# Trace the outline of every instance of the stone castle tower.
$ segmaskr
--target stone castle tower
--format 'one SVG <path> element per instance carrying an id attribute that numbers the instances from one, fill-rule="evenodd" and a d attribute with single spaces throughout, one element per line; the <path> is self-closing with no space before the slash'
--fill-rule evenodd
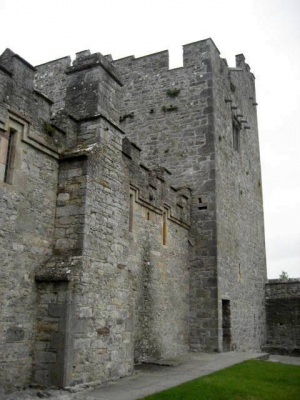
<path id="1" fill-rule="evenodd" d="M 259 350 L 265 342 L 266 332 L 264 294 L 266 275 L 262 191 L 254 77 L 243 55 L 236 56 L 236 68 L 229 68 L 211 38 L 183 46 L 183 67 L 169 70 L 167 51 L 139 58 L 129 57 L 115 61 L 109 56 L 79 52 L 74 63 L 67 57 L 34 67 L 7 48 L 0 58 L 0 252 L 1 256 L 0 369 L 1 383 L 7 386 L 25 385 L 32 382 L 63 387 L 90 382 L 105 381 L 132 373 L 135 363 L 172 357 L 189 351 Z"/>

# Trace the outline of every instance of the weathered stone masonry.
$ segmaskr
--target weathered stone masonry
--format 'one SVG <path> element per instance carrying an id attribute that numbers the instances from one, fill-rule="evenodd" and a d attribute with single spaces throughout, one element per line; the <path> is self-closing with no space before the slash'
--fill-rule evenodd
<path id="1" fill-rule="evenodd" d="M 24 386 L 33 383 L 63 387 L 92 382 L 103 382 L 131 374 L 135 364 L 179 355 L 190 350 L 218 351 L 259 349 L 265 340 L 264 286 L 266 277 L 260 168 L 254 78 L 242 55 L 237 56 L 237 68 L 229 68 L 210 38 L 209 39 L 184 46 L 184 67 L 172 70 L 168 69 L 168 52 L 163 52 L 136 59 L 132 57 L 114 61 L 110 57 L 85 51 L 77 53 L 74 63 L 67 57 L 34 67 L 8 49 L 0 56 L 0 200 L 1 204 L 0 227 L 1 276 L 0 355 L 1 383 L 7 387 Z"/>
<path id="2" fill-rule="evenodd" d="M 285 354 L 297 356 L 300 356 L 300 279 L 289 279 L 285 281 L 273 279 L 275 280 L 269 280 L 266 286 L 266 302 L 267 324 L 267 341 L 264 350 L 270 353 L 279 354 Z"/>
<path id="3" fill-rule="evenodd" d="M 240 350 L 260 348 L 265 339 L 264 284 L 266 277 L 262 196 L 254 78 L 242 54 L 236 57 L 236 69 L 228 67 L 212 40 L 208 39 L 183 46 L 183 67 L 169 70 L 167 51 L 135 59 L 133 56 L 113 62 L 124 80 L 122 115 L 134 114 L 133 118 L 126 118 L 122 124 L 128 137 L 141 147 L 143 156 L 148 165 L 162 164 L 172 172 L 171 183 L 175 185 L 188 185 L 192 190 L 191 227 L 189 238 L 192 244 L 190 251 L 190 349 L 215 351 L 222 349 L 222 300 L 230 301 L 232 323 L 231 348 Z M 238 152 L 233 147 L 233 120 L 240 126 Z"/>

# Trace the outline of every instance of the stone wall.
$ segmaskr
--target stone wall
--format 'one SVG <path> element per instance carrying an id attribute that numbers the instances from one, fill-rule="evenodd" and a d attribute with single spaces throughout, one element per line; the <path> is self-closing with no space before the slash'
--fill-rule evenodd
<path id="1" fill-rule="evenodd" d="M 285 281 L 273 279 L 275 280 L 269 280 L 266 286 L 266 302 L 267 324 L 267 342 L 263 350 L 274 354 L 285 354 L 297 356 L 300 356 L 300 279 L 289 279 Z"/>
<path id="2" fill-rule="evenodd" d="M 1 257 L 0 304 L 0 382 L 7 387 L 21 387 L 30 383 L 32 370 L 32 359 L 35 336 L 36 299 L 37 293 L 34 278 L 35 270 L 47 260 L 52 253 L 58 167 L 57 145 L 54 141 L 55 137 L 63 143 L 64 134 L 55 130 L 50 137 L 43 129 L 43 122 L 50 123 L 50 101 L 34 91 L 33 83 L 34 67 L 8 50 L 5 54 L 10 73 L 0 68 L 0 134 L 8 135 L 11 129 L 15 130 L 16 139 L 11 183 L 0 181 L 0 253 Z"/>
<path id="3" fill-rule="evenodd" d="M 107 121 L 99 120 L 98 127 L 101 137 L 97 144 L 65 154 L 59 177 L 54 252 L 50 262 L 40 268 L 36 278 L 39 284 L 38 322 L 37 326 L 34 369 L 36 383 L 47 385 L 66 386 L 91 382 L 102 382 L 129 374 L 133 372 L 134 351 L 136 362 L 180 354 L 188 350 L 188 243 L 187 238 L 189 223 L 188 209 L 189 205 L 188 189 L 177 191 L 163 184 L 162 171 L 152 173 L 133 159 L 133 152 L 128 149 L 128 142 L 121 153 L 121 137 Z M 168 229 L 168 245 L 163 249 L 161 220 L 164 205 L 169 206 Z M 133 232 L 129 232 L 129 200 L 130 186 L 139 194 L 135 199 Z M 153 191 L 156 195 L 153 201 L 148 200 Z M 162 250 L 165 254 L 165 261 L 160 260 Z M 153 187 L 149 193 L 149 181 Z M 174 317 L 178 322 L 174 329 Z"/>
<path id="4" fill-rule="evenodd" d="M 253 76 L 240 55 L 236 69 L 228 69 L 212 40 L 208 39 L 184 46 L 184 67 L 169 70 L 167 51 L 140 58 L 130 57 L 113 62 L 99 53 L 79 52 L 72 66 L 68 57 L 35 67 L 7 49 L 0 58 L 0 168 L 6 169 L 6 150 L 11 131 L 16 134 L 11 182 L 0 173 L 1 208 L 0 227 L 2 260 L 0 334 L 1 356 L 1 381 L 7 386 L 25 385 L 32 382 L 63 387 L 91 382 L 103 382 L 131 374 L 136 363 L 175 356 L 189 350 L 222 351 L 222 323 L 226 332 L 226 349 L 258 349 L 264 339 L 265 326 L 264 301 L 265 264 L 259 153 Z M 238 152 L 232 149 L 233 120 L 242 127 Z M 226 321 L 222 321 L 222 309 L 226 315 Z"/>
<path id="5" fill-rule="evenodd" d="M 186 185 L 192 189 L 191 210 L 190 253 L 190 345 L 192 350 L 218 350 L 217 277 L 216 248 L 215 181 L 212 91 L 212 75 L 211 56 L 215 46 L 211 40 L 206 40 L 184 46 L 183 53 L 184 68 L 168 69 L 168 52 L 162 52 L 139 58 L 130 57 L 113 61 L 124 83 L 122 94 L 121 127 L 125 130 L 128 137 L 142 149 L 142 159 L 150 167 L 160 164 L 171 172 L 171 184 L 175 187 Z"/>
<path id="6" fill-rule="evenodd" d="M 169 185 L 170 177 L 169 171 L 159 168 L 149 171 L 144 165 L 139 163 L 139 150 L 134 146 L 129 153 L 127 145 L 124 160 L 128 167 L 133 207 L 133 218 L 129 236 L 127 267 L 131 272 L 133 280 L 134 290 L 134 358 L 136 363 L 170 357 L 187 352 L 189 348 L 189 281 L 188 232 L 190 221 L 190 190 L 185 187 L 177 190 Z"/>
<path id="7" fill-rule="evenodd" d="M 211 39 L 185 45 L 183 49 L 183 68 L 168 70 L 168 52 L 163 52 L 139 58 L 130 57 L 113 61 L 124 81 L 123 96 L 123 106 L 120 122 L 128 137 L 142 148 L 142 157 L 149 166 L 159 163 L 172 172 L 171 181 L 173 186 L 187 185 L 192 189 L 190 268 L 190 349 L 195 350 L 222 350 L 222 300 L 231 300 L 232 349 L 259 349 L 265 338 L 264 285 L 266 280 L 266 271 L 262 193 L 254 79 L 242 56 L 238 56 L 238 68 L 229 68 Z M 239 152 L 233 150 L 233 118 L 241 125 Z"/>
<path id="8" fill-rule="evenodd" d="M 69 62 L 67 58 L 39 67 L 35 82 L 43 93 L 33 88 L 34 68 L 8 51 L 4 58 L 13 58 L 30 70 L 27 93 L 20 89 L 22 100 L 14 99 L 15 88 L 10 90 L 11 99 L 10 110 L 3 113 L 3 133 L 20 124 L 13 184 L 1 183 L 7 193 L 22 189 L 22 209 L 16 219 L 10 217 L 16 202 L 12 197 L 5 203 L 2 218 L 11 224 L 11 231 L 5 230 L 6 242 L 2 242 L 5 262 L 8 266 L 2 288 L 5 300 L 15 296 L 16 305 L 7 304 L 8 325 L 3 324 L 3 335 L 6 339 L 7 357 L 11 364 L 5 363 L 1 381 L 15 386 L 17 370 L 25 369 L 19 386 L 28 384 L 31 380 L 40 385 L 65 387 L 89 382 L 103 382 L 130 374 L 133 370 L 134 361 L 139 362 L 177 355 L 187 351 L 189 343 L 188 231 L 190 226 L 190 188 L 175 188 L 170 186 L 168 171 L 158 166 L 151 170 L 140 163 L 140 149 L 123 136 L 123 131 L 119 126 L 119 92 L 121 85 L 116 72 L 101 55 L 79 54 L 76 62 L 63 73 L 63 66 Z M 8 282 L 16 261 L 16 252 L 20 253 L 19 275 L 13 276 L 23 281 L 14 283 L 18 291 Z M 12 73 L 3 66 L 3 87 L 8 90 Z M 21 116 L 12 110 L 13 102 L 25 114 L 23 126 L 20 121 Z M 12 240 L 13 233 L 19 230 L 22 235 L 22 244 Z M 133 211 L 130 215 L 130 195 L 135 192 Z M 36 111 L 25 97 L 41 104 Z M 27 253 L 38 253 L 39 257 L 27 259 Z M 134 219 L 134 229 L 130 233 L 129 218 Z M 28 169 L 23 152 L 28 155 Z M 5 252 L 13 246 L 10 257 Z M 22 305 L 18 304 L 21 289 Z M 35 239 L 44 246 L 39 249 Z"/>
<path id="9" fill-rule="evenodd" d="M 259 350 L 265 342 L 266 336 L 266 325 L 264 287 L 267 278 L 266 269 L 262 188 L 256 106 L 255 79 L 244 59 L 243 55 L 236 56 L 237 68 L 228 68 L 227 63 L 215 52 L 213 63 L 214 78 L 213 82 L 214 115 L 216 163 L 216 194 L 217 228 L 218 286 L 219 310 L 219 349 L 223 348 L 222 331 L 222 300 L 230 301 L 231 321 L 231 349 L 244 350 Z M 233 124 L 237 124 L 239 132 L 237 147 L 234 149 L 233 136 Z"/>
<path id="10" fill-rule="evenodd" d="M 68 56 L 60 59 L 45 63 L 35 67 L 37 71 L 34 78 L 34 83 L 36 88 L 43 93 L 49 97 L 54 102 L 52 110 L 55 114 L 59 110 L 65 108 L 66 85 L 67 77 L 66 72 L 67 68 L 71 66 L 71 58 Z"/>

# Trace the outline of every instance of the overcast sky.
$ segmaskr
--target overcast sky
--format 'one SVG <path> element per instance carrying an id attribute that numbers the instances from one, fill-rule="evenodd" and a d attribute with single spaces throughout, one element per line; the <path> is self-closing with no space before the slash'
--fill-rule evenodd
<path id="1" fill-rule="evenodd" d="M 213 38 L 223 57 L 234 67 L 234 54 L 244 53 L 256 77 L 262 169 L 268 273 L 269 278 L 277 278 L 282 270 L 288 271 L 290 277 L 300 277 L 300 124 L 298 120 L 300 113 L 300 0 L 180 0 L 18 0 L 0 0 L 0 53 L 8 47 L 35 65 L 68 55 L 74 58 L 76 52 L 87 49 L 104 54 L 112 54 L 114 59 L 130 55 L 140 56 L 159 51 L 169 49 L 171 67 L 181 66 L 182 62 L 182 45 L 209 37 Z"/>

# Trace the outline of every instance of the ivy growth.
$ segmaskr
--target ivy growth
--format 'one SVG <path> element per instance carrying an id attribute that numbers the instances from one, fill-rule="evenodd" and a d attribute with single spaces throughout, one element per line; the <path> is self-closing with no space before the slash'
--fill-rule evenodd
<path id="1" fill-rule="evenodd" d="M 81 143 L 80 148 L 82 150 L 86 149 L 88 146 L 86 142 L 82 142 L 84 143 Z"/>
<path id="2" fill-rule="evenodd" d="M 233 94 L 236 90 L 236 86 L 231 82 L 230 81 L 230 87 L 232 93 L 233 91 Z"/>
<path id="3" fill-rule="evenodd" d="M 125 113 L 124 115 L 120 116 L 119 121 L 122 122 L 126 120 L 128 118 L 133 118 L 134 116 L 134 112 L 129 112 L 131 113 Z"/>
<path id="4" fill-rule="evenodd" d="M 172 89 L 168 89 L 166 92 L 166 93 L 169 97 L 174 98 L 178 96 L 180 92 L 180 89 L 174 88 Z"/>
<path id="5" fill-rule="evenodd" d="M 45 133 L 50 136 L 52 137 L 54 134 L 56 130 L 55 129 L 51 124 L 45 121 L 43 123 L 43 129 L 44 133 Z"/>

